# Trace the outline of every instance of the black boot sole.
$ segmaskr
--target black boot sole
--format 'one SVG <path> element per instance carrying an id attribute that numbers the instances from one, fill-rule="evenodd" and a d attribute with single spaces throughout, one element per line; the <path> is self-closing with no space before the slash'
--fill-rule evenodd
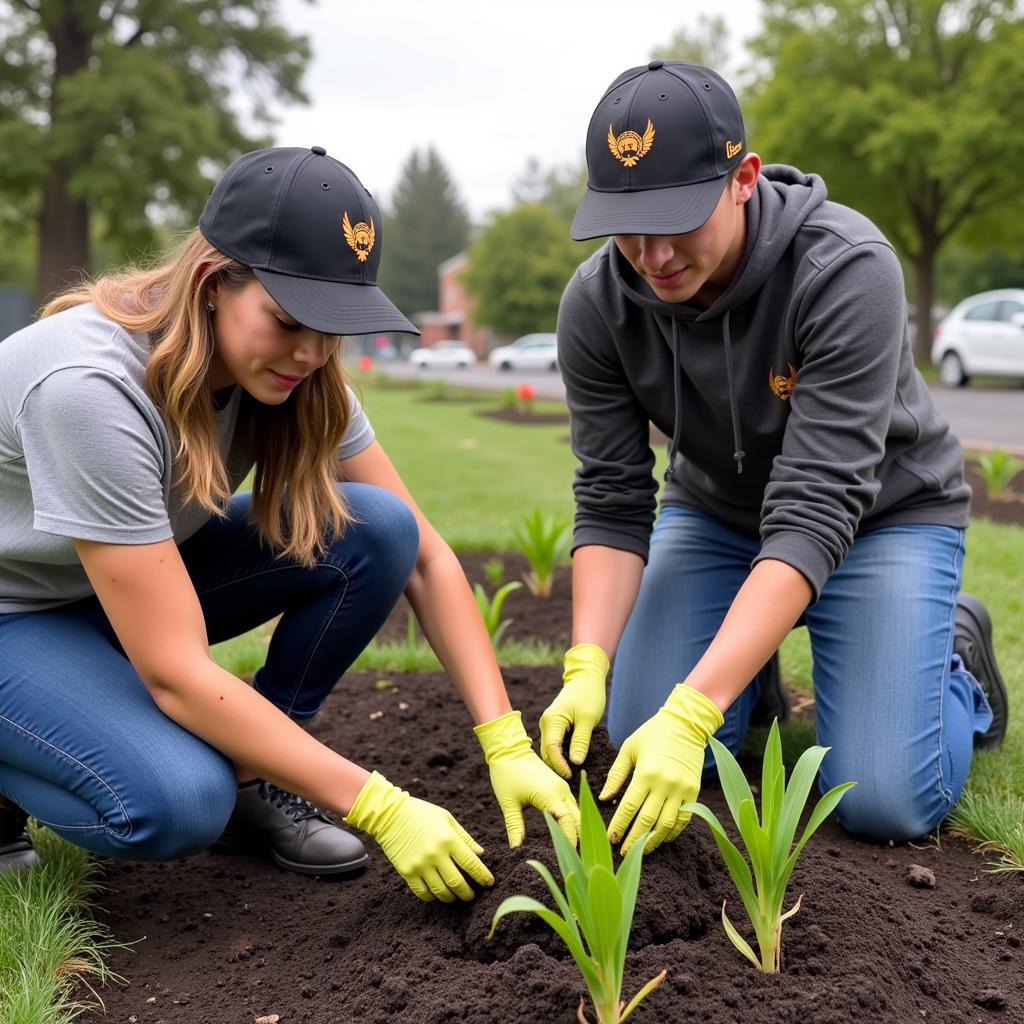
<path id="1" fill-rule="evenodd" d="M 259 840 L 249 837 L 232 837 L 225 833 L 208 848 L 210 852 L 252 856 L 270 860 L 285 870 L 306 876 L 335 876 L 361 872 L 369 863 L 369 856 L 365 851 L 361 857 L 351 861 L 316 865 L 297 863 L 284 858 L 271 848 L 260 844 Z"/>
<path id="2" fill-rule="evenodd" d="M 985 679 L 979 678 L 993 713 L 993 721 L 987 732 L 974 736 L 974 748 L 987 749 L 998 747 L 1003 741 L 1007 729 L 1008 707 L 1008 693 L 995 660 L 992 639 L 992 625 L 990 617 L 983 603 L 972 595 L 961 593 L 957 602 L 955 617 L 956 626 L 969 636 L 974 644 L 977 662 L 976 668 Z"/>

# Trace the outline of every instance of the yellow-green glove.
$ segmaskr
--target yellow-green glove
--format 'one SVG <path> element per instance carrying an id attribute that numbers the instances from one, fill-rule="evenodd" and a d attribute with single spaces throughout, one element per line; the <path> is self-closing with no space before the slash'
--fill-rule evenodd
<path id="1" fill-rule="evenodd" d="M 576 843 L 579 835 L 579 810 L 567 783 L 556 775 L 534 752 L 519 711 L 512 711 L 474 728 L 489 767 L 491 784 L 503 815 L 510 848 L 516 848 L 523 842 L 525 826 L 522 810 L 523 806 L 532 806 L 553 816 L 571 842 Z"/>
<path id="2" fill-rule="evenodd" d="M 624 856 L 635 840 L 645 832 L 651 832 L 644 848 L 648 854 L 663 842 L 676 839 L 687 823 L 691 815 L 679 813 L 681 806 L 696 799 L 699 789 L 707 738 L 723 724 L 723 715 L 715 704 L 701 692 L 681 683 L 675 687 L 660 710 L 632 733 L 623 744 L 608 774 L 600 799 L 614 797 L 632 770 L 633 778 L 609 825 L 608 836 L 613 843 L 618 842 L 634 817 L 635 821 L 620 849 Z"/>
<path id="3" fill-rule="evenodd" d="M 446 809 L 415 797 L 388 782 L 381 774 L 374 771 L 361 790 L 344 821 L 367 832 L 373 837 L 416 896 L 427 902 L 437 899 L 451 904 L 456 897 L 469 901 L 475 894 L 463 875 L 463 871 L 481 885 L 493 885 L 495 879 L 478 856 L 483 850 Z"/>
<path id="4" fill-rule="evenodd" d="M 541 755 L 544 761 L 565 779 L 571 779 L 571 770 L 564 757 L 562 746 L 567 731 L 572 727 L 573 733 L 570 748 L 570 757 L 574 764 L 581 765 L 587 756 L 593 730 L 604 714 L 606 699 L 606 680 L 609 667 L 608 657 L 600 647 L 591 643 L 580 643 L 565 653 L 562 689 L 540 718 L 541 742 Z"/>

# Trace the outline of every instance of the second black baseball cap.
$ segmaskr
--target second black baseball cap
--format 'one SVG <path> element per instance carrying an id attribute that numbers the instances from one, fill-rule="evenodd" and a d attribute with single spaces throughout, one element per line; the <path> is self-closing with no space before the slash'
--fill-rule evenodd
<path id="1" fill-rule="evenodd" d="M 327 155 L 322 146 L 308 148 L 267 148 L 244 154 L 232 163 L 214 188 L 199 220 L 199 231 L 217 249 L 251 269 L 272 298 L 297 322 L 326 334 L 363 334 L 390 331 L 418 334 L 417 330 L 376 284 L 382 245 L 381 213 L 371 195 L 347 166 Z"/>
<path id="2" fill-rule="evenodd" d="M 740 106 L 729 84 L 712 69 L 684 62 L 655 60 L 622 73 L 605 92 L 590 121 L 586 145 L 589 184 L 574 218 L 570 234 L 577 240 L 616 234 L 679 234 L 698 229 L 709 219 L 722 194 L 729 173 L 740 163 L 746 153 L 744 127 Z"/>

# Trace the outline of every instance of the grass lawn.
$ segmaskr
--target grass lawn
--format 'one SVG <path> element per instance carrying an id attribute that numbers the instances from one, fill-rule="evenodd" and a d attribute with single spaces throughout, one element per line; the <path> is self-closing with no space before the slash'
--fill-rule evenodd
<path id="1" fill-rule="evenodd" d="M 496 404 L 493 396 L 483 401 L 423 401 L 429 390 L 380 385 L 375 381 L 365 385 L 363 399 L 380 440 L 428 517 L 456 549 L 512 549 L 514 525 L 532 508 L 572 518 L 571 483 L 574 461 L 567 442 L 568 424 L 526 426 L 510 425 L 476 415 L 476 410 Z M 23 879 L 0 880 L 0 1020 L 7 1024 L 56 1024 L 70 1019 L 74 1009 L 63 1003 L 74 977 L 97 977 L 102 970 L 102 929 L 80 914 L 93 885 L 89 858 L 43 832 L 41 842 L 46 864 Z M 977 521 L 969 532 L 964 588 L 984 599 L 994 619 L 1000 664 L 1009 689 L 1012 710 L 1006 743 L 999 751 L 977 754 L 968 788 L 952 823 L 980 841 L 995 841 L 1003 847 L 989 855 L 1006 867 L 1024 865 L 1024 632 L 1016 628 L 1024 610 L 1024 530 Z M 421 641 L 371 647 L 357 665 L 386 673 L 436 665 Z M 214 649 L 219 662 L 241 674 L 261 665 L 270 629 L 265 627 Z M 782 649 L 783 675 L 794 685 L 810 689 L 810 658 L 805 629 L 789 636 Z M 788 764 L 814 737 L 806 727 L 783 729 Z M 519 646 L 504 653 L 503 660 L 559 661 L 561 652 Z M 559 410 L 561 405 L 537 402 L 536 411 Z"/>

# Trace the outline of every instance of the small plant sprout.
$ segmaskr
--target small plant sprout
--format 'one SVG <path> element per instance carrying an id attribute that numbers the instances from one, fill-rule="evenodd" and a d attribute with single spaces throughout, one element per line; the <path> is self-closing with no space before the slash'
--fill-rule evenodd
<path id="1" fill-rule="evenodd" d="M 527 586 L 534 596 L 546 598 L 551 597 L 555 568 L 568 556 L 569 542 L 569 525 L 564 519 L 544 516 L 539 509 L 534 509 L 515 531 L 515 538 L 532 568 L 524 576 Z"/>
<path id="2" fill-rule="evenodd" d="M 971 461 L 975 464 L 983 479 L 989 501 L 1011 501 L 1016 497 L 1010 489 L 1010 485 L 1014 479 L 1024 468 L 1024 460 L 1015 457 L 1002 448 L 996 448 L 987 453 L 972 456 Z"/>
<path id="3" fill-rule="evenodd" d="M 534 860 L 527 861 L 545 882 L 560 913 L 527 896 L 510 896 L 496 910 L 488 937 L 492 937 L 500 920 L 511 912 L 530 912 L 536 914 L 562 939 L 579 968 L 596 1011 L 598 1024 L 622 1024 L 647 995 L 666 979 L 666 970 L 647 982 L 627 1005 L 620 999 L 626 953 L 640 878 L 645 835 L 638 840 L 614 872 L 612 849 L 600 814 L 583 772 L 580 790 L 581 827 L 579 854 L 550 815 L 545 814 L 564 886 L 564 893 L 544 864 Z M 583 1024 L 589 1024 L 581 997 L 576 1019 Z"/>
<path id="4" fill-rule="evenodd" d="M 498 558 L 492 557 L 484 564 L 484 575 L 489 585 L 494 589 L 500 587 L 504 581 L 505 566 L 503 561 Z"/>
<path id="5" fill-rule="evenodd" d="M 725 832 L 715 814 L 702 803 L 689 803 L 682 808 L 702 818 L 709 826 L 753 926 L 760 952 L 760 960 L 730 921 L 722 904 L 722 923 L 729 940 L 761 973 L 777 973 L 781 969 L 782 923 L 798 911 L 802 895 L 786 913 L 782 909 L 787 886 L 797 860 L 806 843 L 855 782 L 847 782 L 830 789 L 816 805 L 798 842 L 794 845 L 796 829 L 820 765 L 829 748 L 815 745 L 802 752 L 787 788 L 777 719 L 771 728 L 763 757 L 760 822 L 751 789 L 733 755 L 714 736 L 710 739 L 724 796 L 749 856 L 750 866 Z"/>
<path id="6" fill-rule="evenodd" d="M 489 598 L 483 586 L 478 583 L 474 585 L 474 596 L 494 648 L 496 650 L 505 631 L 511 623 L 512 619 L 502 620 L 501 615 L 503 605 L 509 593 L 521 588 L 522 584 L 515 581 L 507 583 L 495 592 L 493 598 Z"/>

